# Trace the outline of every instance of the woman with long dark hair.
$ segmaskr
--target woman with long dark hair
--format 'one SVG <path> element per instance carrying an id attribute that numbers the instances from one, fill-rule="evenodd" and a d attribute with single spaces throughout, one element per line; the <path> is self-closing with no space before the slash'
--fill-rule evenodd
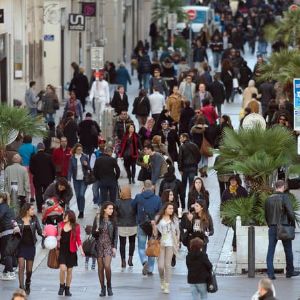
<path id="1" fill-rule="evenodd" d="M 234 71 L 231 63 L 229 59 L 224 59 L 222 64 L 221 75 L 221 79 L 225 87 L 225 90 L 226 100 L 229 104 L 229 101 L 233 102 L 233 85 Z"/>
<path id="2" fill-rule="evenodd" d="M 108 201 L 103 203 L 101 207 L 100 212 L 95 218 L 93 224 L 92 234 L 97 240 L 97 250 L 98 272 L 99 279 L 101 287 L 101 292 L 99 296 L 102 297 L 106 296 L 105 276 L 106 277 L 107 289 L 108 297 L 113 295 L 111 283 L 111 263 L 112 257 L 116 256 L 118 236 L 118 231 L 117 224 L 115 218 L 115 205 L 111 202 Z"/>
<path id="3" fill-rule="evenodd" d="M 144 145 L 145 141 L 151 141 L 154 135 L 154 129 L 155 121 L 152 117 L 148 117 L 146 122 L 144 126 L 140 127 L 140 129 L 138 133 L 140 138 L 141 144 Z"/>
<path id="4" fill-rule="evenodd" d="M 139 128 L 143 128 L 141 127 L 144 126 L 150 113 L 150 104 L 149 100 L 147 96 L 147 91 L 142 89 L 139 93 L 139 96 L 135 98 L 133 105 L 133 109 L 132 114 L 134 114 L 136 117 L 139 123 Z"/>
<path id="5" fill-rule="evenodd" d="M 58 237 L 59 259 L 58 257 L 60 272 L 60 287 L 57 295 L 63 295 L 64 292 L 66 296 L 73 296 L 70 292 L 70 287 L 72 279 L 72 275 L 73 267 L 77 265 L 77 250 L 79 249 L 82 255 L 85 256 L 82 248 L 82 244 L 80 234 L 80 225 L 76 223 L 76 218 L 75 213 L 71 210 L 67 210 L 64 215 L 64 219 L 58 226 Z"/>
<path id="6" fill-rule="evenodd" d="M 203 180 L 199 177 L 195 177 L 193 184 L 190 191 L 188 195 L 188 209 L 189 209 L 193 208 L 195 203 L 198 201 L 202 201 L 205 203 L 207 210 L 209 207 L 209 193 L 205 188 Z"/>
<path id="7" fill-rule="evenodd" d="M 160 254 L 158 258 L 158 266 L 161 284 L 161 289 L 164 294 L 169 294 L 169 285 L 171 277 L 171 263 L 173 255 L 176 254 L 179 248 L 179 237 L 180 239 L 179 223 L 178 219 L 175 213 L 175 208 L 173 203 L 168 202 L 164 204 L 157 217 L 156 222 L 154 229 L 154 235 L 161 235 L 160 244 Z"/>
<path id="8" fill-rule="evenodd" d="M 196 237 L 201 238 L 204 242 L 203 252 L 205 252 L 206 254 L 207 244 L 209 240 L 208 237 L 214 234 L 214 230 L 213 223 L 212 219 L 208 211 L 207 211 L 205 203 L 203 201 L 199 201 L 194 203 L 193 213 L 191 212 L 187 213 L 181 223 L 181 228 L 186 230 L 183 238 L 183 242 L 189 250 L 190 240 Z"/>
<path id="9" fill-rule="evenodd" d="M 30 293 L 30 289 L 32 272 L 34 259 L 36 251 L 35 243 L 37 242 L 36 233 L 42 237 L 42 229 L 39 221 L 35 214 L 34 204 L 29 203 L 25 203 L 20 210 L 20 214 L 16 221 L 19 228 L 20 229 L 21 241 L 19 245 L 17 257 L 18 257 L 18 261 L 19 271 L 18 270 L 19 278 L 19 287 L 25 291 L 28 296 Z M 24 285 L 24 278 L 25 266 L 26 268 L 26 273 L 25 288 Z"/>
<path id="10" fill-rule="evenodd" d="M 120 157 L 123 157 L 124 161 L 124 165 L 127 175 L 129 182 L 129 184 L 133 183 L 134 184 L 135 182 L 136 166 L 137 157 L 138 159 L 139 150 L 141 147 L 138 134 L 136 133 L 134 124 L 129 124 L 126 130 L 126 134 L 123 136 L 121 144 Z"/>
<path id="11" fill-rule="evenodd" d="M 72 150 L 72 155 L 69 163 L 68 178 L 69 183 L 72 177 L 77 203 L 79 213 L 78 218 L 84 218 L 85 200 L 85 193 L 87 186 L 84 180 L 85 175 L 86 175 L 90 168 L 89 165 L 89 160 L 88 156 L 83 153 L 83 148 L 81 144 L 77 143 Z"/>

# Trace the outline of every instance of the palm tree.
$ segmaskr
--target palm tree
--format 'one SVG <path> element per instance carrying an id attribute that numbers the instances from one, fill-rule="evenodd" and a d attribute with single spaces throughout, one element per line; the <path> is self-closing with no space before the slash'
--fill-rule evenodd
<path id="1" fill-rule="evenodd" d="M 260 68 L 262 75 L 260 78 L 262 81 L 271 79 L 276 81 L 282 86 L 285 93 L 290 100 L 294 99 L 293 98 L 293 79 L 299 77 L 300 71 L 300 51 L 296 49 L 290 50 L 284 49 L 279 52 L 274 52 L 270 57 L 268 63 L 262 65 Z"/>
<path id="2" fill-rule="evenodd" d="M 270 192 L 272 188 L 272 182 L 276 175 L 277 169 L 284 166 L 289 167 L 296 162 L 297 157 L 296 148 L 296 142 L 294 137 L 290 131 L 280 126 L 276 126 L 266 130 L 259 127 L 249 129 L 242 129 L 235 131 L 228 128 L 225 129 L 224 136 L 220 146 L 219 153 L 221 157 L 221 162 L 215 168 L 223 172 L 229 171 L 244 175 L 246 182 L 252 193 Z"/>
<path id="3" fill-rule="evenodd" d="M 7 145 L 14 141 L 19 133 L 26 134 L 34 136 L 44 136 L 46 129 L 42 118 L 38 117 L 33 117 L 28 114 L 28 110 L 25 108 L 18 108 L 0 104 L 0 155 L 0 166 L 3 165 L 3 161 L 5 158 L 5 149 Z"/>
<path id="4" fill-rule="evenodd" d="M 299 23 L 300 15 L 300 10 L 289 10 L 284 13 L 284 17 L 280 21 L 274 22 L 276 23 L 265 27 L 265 36 L 269 41 L 273 42 L 277 41 L 281 41 L 288 45 L 300 48 L 300 21 Z"/>

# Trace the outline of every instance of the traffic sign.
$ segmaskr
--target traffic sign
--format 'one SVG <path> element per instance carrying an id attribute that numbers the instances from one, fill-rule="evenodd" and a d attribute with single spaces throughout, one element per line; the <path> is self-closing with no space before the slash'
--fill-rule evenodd
<path id="1" fill-rule="evenodd" d="M 103 68 L 104 66 L 104 48 L 102 47 L 92 47 L 91 50 L 91 69 L 95 70 L 99 70 Z"/>
<path id="2" fill-rule="evenodd" d="M 175 13 L 172 13 L 168 14 L 168 29 L 171 30 L 175 30 L 177 25 L 177 14 Z"/>
<path id="3" fill-rule="evenodd" d="M 187 13 L 186 11 L 189 20 L 191 20 L 191 21 L 195 19 L 197 15 L 197 14 L 196 10 L 190 9 L 191 10 L 187 10 Z"/>

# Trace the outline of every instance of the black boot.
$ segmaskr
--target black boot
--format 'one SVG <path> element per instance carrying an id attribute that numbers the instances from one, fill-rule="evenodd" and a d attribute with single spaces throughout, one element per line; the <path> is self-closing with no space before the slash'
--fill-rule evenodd
<path id="1" fill-rule="evenodd" d="M 128 262 L 128 266 L 132 267 L 133 265 L 132 258 L 134 257 L 130 256 L 129 255 Z"/>
<path id="2" fill-rule="evenodd" d="M 108 296 L 113 296 L 112 288 L 111 287 L 107 287 L 107 290 Z"/>
<path id="3" fill-rule="evenodd" d="M 65 288 L 65 284 L 60 284 L 60 289 L 59 287 L 58 295 L 62 296 L 64 293 Z"/>
<path id="4" fill-rule="evenodd" d="M 30 295 L 30 290 L 31 292 L 30 287 L 30 282 L 26 282 L 25 285 L 25 291 L 27 295 Z"/>
<path id="5" fill-rule="evenodd" d="M 80 218 L 78 219 L 84 218 L 84 213 L 83 212 L 79 212 L 78 218 Z"/>
<path id="6" fill-rule="evenodd" d="M 101 297 L 105 297 L 106 295 L 106 286 L 103 286 L 101 289 L 101 293 L 98 295 Z"/>
<path id="7" fill-rule="evenodd" d="M 135 179 L 136 178 L 132 177 L 132 183 L 135 184 Z"/>
<path id="8" fill-rule="evenodd" d="M 70 287 L 67 287 L 66 285 L 65 290 L 65 296 L 72 296 L 72 294 L 70 292 Z"/>
<path id="9" fill-rule="evenodd" d="M 126 260 L 124 259 L 122 259 L 121 264 L 121 268 L 126 268 Z"/>

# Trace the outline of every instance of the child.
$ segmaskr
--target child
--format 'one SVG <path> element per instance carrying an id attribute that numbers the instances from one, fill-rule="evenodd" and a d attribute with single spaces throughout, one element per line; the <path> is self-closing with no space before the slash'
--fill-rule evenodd
<path id="1" fill-rule="evenodd" d="M 186 258 L 186 263 L 188 270 L 188 282 L 191 286 L 192 300 L 199 300 L 199 295 L 201 300 L 207 300 L 207 282 L 210 276 L 212 268 L 212 265 L 208 258 L 207 254 L 202 251 L 204 243 L 201 239 L 197 237 L 190 241 L 190 250 Z"/>
<path id="2" fill-rule="evenodd" d="M 86 225 L 85 228 L 85 232 L 88 237 L 90 237 L 92 232 L 92 226 L 90 225 Z M 88 256 L 86 256 L 85 261 L 85 269 L 88 270 L 89 262 L 90 257 Z M 95 270 L 96 258 L 94 257 L 92 257 L 92 263 L 91 270 Z"/>

